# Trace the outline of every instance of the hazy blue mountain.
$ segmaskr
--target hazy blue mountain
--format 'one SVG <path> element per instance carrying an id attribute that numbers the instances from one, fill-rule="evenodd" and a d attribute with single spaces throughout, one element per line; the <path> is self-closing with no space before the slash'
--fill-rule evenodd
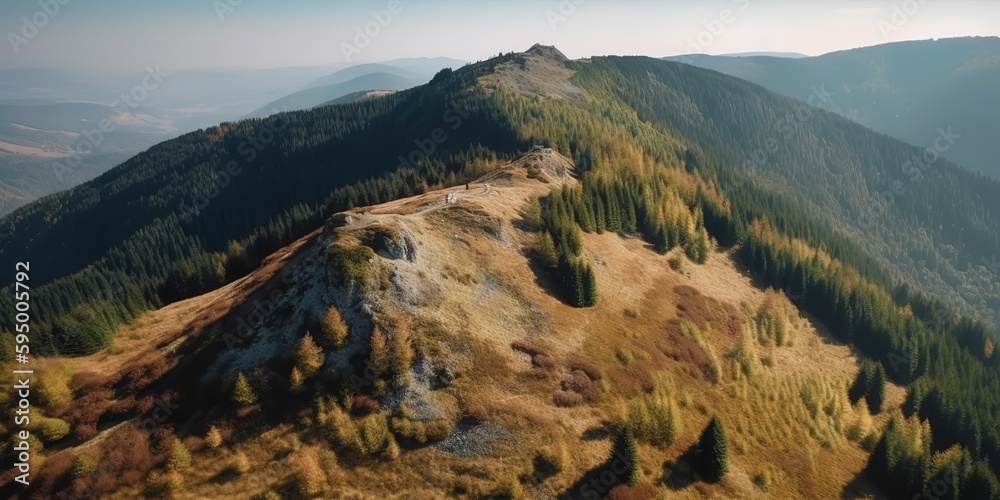
<path id="1" fill-rule="evenodd" d="M 418 79 L 422 78 L 421 73 L 382 63 L 367 63 L 348 67 L 331 74 L 324 76 L 313 81 L 306 85 L 305 89 L 323 87 L 338 83 L 342 83 L 351 80 L 368 75 L 378 73 L 398 76 L 409 79 Z M 432 73 L 425 79 L 429 79 Z"/>
<path id="2" fill-rule="evenodd" d="M 901 42 L 836 52 L 819 56 L 794 59 L 782 57 L 736 57 L 693 55 L 667 58 L 743 78 L 785 95 L 805 101 L 816 92 L 826 91 L 839 113 L 869 127 L 922 147 L 931 147 L 941 127 L 962 136 L 946 154 L 948 158 L 995 177 L 1000 177 L 1000 141 L 996 141 L 996 132 L 1000 127 L 1000 100 L 995 98 L 996 89 L 1000 87 L 1000 37 L 969 37 L 936 40 Z"/>
<path id="3" fill-rule="evenodd" d="M 722 54 L 719 57 L 755 57 L 759 56 L 793 58 L 802 58 L 811 57 L 806 54 L 795 52 L 768 52 L 746 52 Z"/>
<path id="4" fill-rule="evenodd" d="M 425 83 L 425 79 L 409 78 L 392 74 L 379 72 L 364 75 L 339 83 L 334 83 L 297 92 L 272 102 L 258 109 L 246 116 L 248 118 L 268 116 L 280 111 L 288 111 L 312 108 L 329 102 L 349 94 L 370 90 L 401 90 Z"/>

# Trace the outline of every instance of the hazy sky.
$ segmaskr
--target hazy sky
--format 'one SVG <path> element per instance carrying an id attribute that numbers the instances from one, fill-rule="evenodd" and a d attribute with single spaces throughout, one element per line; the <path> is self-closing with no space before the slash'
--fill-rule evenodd
<path id="1" fill-rule="evenodd" d="M 392 3 L 388 0 L 345 1 L 287 0 L 0 0 L 0 32 L 5 33 L 6 45 L 0 48 L 0 68 L 37 67 L 135 71 L 153 63 L 172 69 L 230 66 L 252 67 L 309 66 L 421 56 L 445 56 L 471 61 L 489 58 L 499 52 L 520 51 L 537 42 L 558 47 L 570 58 L 607 54 L 640 54 L 659 56 L 696 52 L 715 54 L 752 51 L 788 51 L 816 55 L 836 50 L 896 41 L 976 35 L 1000 35 L 1000 2 L 925 0 L 874 1 L 708 0 L 693 1 L 529 0 L 484 1 L 398 0 L 395 14 L 385 12 Z M 65 2 L 53 16 L 42 11 L 40 4 Z M 366 42 L 355 35 L 366 27 L 375 35 Z"/>

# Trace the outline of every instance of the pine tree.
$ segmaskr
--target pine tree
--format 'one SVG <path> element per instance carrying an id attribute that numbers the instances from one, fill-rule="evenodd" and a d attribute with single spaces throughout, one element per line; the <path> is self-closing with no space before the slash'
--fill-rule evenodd
<path id="1" fill-rule="evenodd" d="M 867 397 L 869 406 L 873 414 L 878 414 L 882 411 L 886 395 L 886 374 L 881 363 L 876 363 L 870 386 L 868 389 Z"/>
<path id="2" fill-rule="evenodd" d="M 249 382 L 242 372 L 239 372 L 235 382 L 232 394 L 232 401 L 242 406 L 251 406 L 257 403 L 257 396 L 253 390 Z"/>
<path id="3" fill-rule="evenodd" d="M 867 360 L 863 362 L 854 382 L 849 389 L 848 394 L 852 404 L 856 404 L 861 398 L 868 394 L 872 379 L 874 375 L 874 368 L 871 362 Z M 872 401 L 868 401 L 869 407 Z"/>
<path id="4" fill-rule="evenodd" d="M 726 436 L 722 424 L 717 418 L 713 417 L 699 439 L 697 450 L 697 457 L 701 474 L 708 482 L 718 482 L 728 471 L 728 456 Z"/>
<path id="5" fill-rule="evenodd" d="M 598 296 L 596 277 L 592 267 L 588 264 L 586 264 L 584 270 L 584 306 L 591 307 L 597 304 Z"/>
<path id="6" fill-rule="evenodd" d="M 625 462 L 625 482 L 630 486 L 635 486 L 641 478 L 641 464 L 639 458 L 637 441 L 632 429 L 626 426 L 618 431 L 617 441 L 614 448 L 614 456 L 611 460 L 623 459 Z"/>
<path id="7" fill-rule="evenodd" d="M 548 231 L 543 231 L 539 237 L 539 253 L 542 259 L 542 261 L 547 267 L 554 268 L 558 265 L 559 259 L 553 238 Z"/>

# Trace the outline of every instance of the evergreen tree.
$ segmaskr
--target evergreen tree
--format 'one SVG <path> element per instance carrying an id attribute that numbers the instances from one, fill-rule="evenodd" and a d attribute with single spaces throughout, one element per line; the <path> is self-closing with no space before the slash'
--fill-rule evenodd
<path id="1" fill-rule="evenodd" d="M 247 379 L 242 372 L 239 372 L 235 381 L 232 394 L 232 401 L 241 406 L 251 406 L 257 403 L 257 396 Z"/>
<path id="2" fill-rule="evenodd" d="M 598 294 L 596 278 L 595 274 L 590 264 L 586 264 L 584 270 L 584 301 L 583 305 L 586 307 L 590 307 L 596 305 L 598 300 Z"/>
<path id="3" fill-rule="evenodd" d="M 848 394 L 852 404 L 856 404 L 861 398 L 866 396 L 869 392 L 874 374 L 874 364 L 869 360 L 863 361 L 853 384 L 849 389 Z M 868 401 L 869 407 L 872 401 Z"/>
<path id="4" fill-rule="evenodd" d="M 620 458 L 625 461 L 625 483 L 631 486 L 635 486 L 641 478 L 641 465 L 638 453 L 638 447 L 636 438 L 633 432 L 629 427 L 626 426 L 618 430 L 617 439 L 614 448 L 612 462 Z"/>
<path id="5" fill-rule="evenodd" d="M 867 394 L 867 398 L 868 404 L 873 414 L 880 414 L 883 408 L 886 394 L 886 375 L 883 367 L 881 363 L 875 363 L 875 368 Z"/>
<path id="6" fill-rule="evenodd" d="M 699 439 L 697 446 L 696 455 L 702 477 L 711 482 L 718 482 L 728 471 L 728 456 L 726 436 L 722 424 L 717 418 L 713 417 Z"/>

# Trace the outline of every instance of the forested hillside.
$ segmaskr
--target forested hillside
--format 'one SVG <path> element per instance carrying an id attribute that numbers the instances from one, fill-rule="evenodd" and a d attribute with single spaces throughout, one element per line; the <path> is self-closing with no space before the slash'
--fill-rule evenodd
<path id="1" fill-rule="evenodd" d="M 2 223 L 15 229 L 1 243 L 4 256 L 32 262 L 34 286 L 44 285 L 34 297 L 41 322 L 37 348 L 43 352 L 82 353 L 105 346 L 116 325 L 151 307 L 211 289 L 255 267 L 260 258 L 320 224 L 332 210 L 376 203 L 417 192 L 428 185 L 457 182 L 468 161 L 488 163 L 494 154 L 480 144 L 499 144 L 498 149 L 513 151 L 517 145 L 484 118 L 477 102 L 436 84 L 378 99 L 233 123 L 194 132 L 151 148 L 87 184 L 46 198 L 10 214 Z M 438 128 L 447 131 L 447 140 L 436 143 L 429 133 Z"/>
<path id="2" fill-rule="evenodd" d="M 963 165 L 996 178 L 1000 177 L 999 147 L 994 139 L 1000 110 L 992 96 L 1000 80 L 1000 37 L 966 37 L 931 40 L 906 41 L 834 52 L 818 56 L 794 59 L 773 57 L 734 57 L 699 55 L 681 56 L 671 59 L 717 71 L 756 83 L 779 93 L 805 101 L 815 94 L 824 93 L 831 99 L 830 109 L 857 122 L 915 145 L 930 147 L 935 139 L 937 128 L 950 126 L 962 137 L 942 155 Z"/>
<path id="3" fill-rule="evenodd" d="M 875 451 L 870 468 L 884 489 L 909 496 L 945 473 L 970 491 L 993 493 L 1000 459 L 1000 377 L 995 332 L 982 324 L 998 305 L 998 296 L 981 265 L 998 243 L 1000 185 L 939 158 L 904 170 L 923 150 L 751 84 L 711 71 L 643 57 L 606 57 L 570 62 L 554 49 L 536 46 L 526 53 L 505 55 L 455 71 L 443 70 L 427 86 L 359 102 L 222 125 L 158 145 L 87 184 L 29 205 L 0 222 L 17 228 L 0 248 L 11 259 L 32 261 L 39 348 L 48 353 L 77 354 L 106 347 L 118 324 L 149 308 L 207 291 L 246 273 L 270 252 L 319 226 L 331 212 L 419 193 L 429 185 L 455 184 L 539 143 L 549 145 L 575 161 L 583 188 L 551 195 L 542 221 L 552 243 L 549 262 L 561 275 L 566 303 L 588 307 L 597 301 L 593 270 L 578 262 L 573 223 L 585 231 L 638 234 L 661 253 L 680 245 L 693 262 L 704 262 L 710 236 L 724 247 L 735 247 L 743 263 L 763 282 L 799 298 L 799 307 L 825 322 L 836 337 L 877 362 L 889 379 L 910 387 L 906 410 L 930 421 L 931 435 L 903 421 L 891 425 Z"/>

